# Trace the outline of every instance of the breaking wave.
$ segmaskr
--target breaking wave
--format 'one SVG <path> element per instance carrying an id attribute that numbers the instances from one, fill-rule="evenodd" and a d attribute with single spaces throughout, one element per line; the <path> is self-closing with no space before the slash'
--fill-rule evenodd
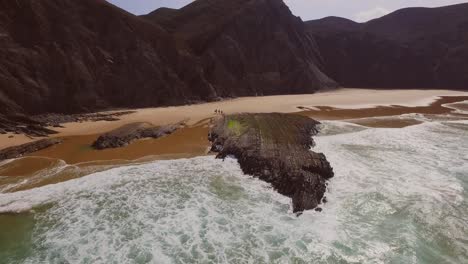
<path id="1" fill-rule="evenodd" d="M 371 128 L 336 121 L 324 123 L 321 135 L 316 138 L 316 151 L 324 152 L 334 168 L 336 176 L 331 180 L 323 212 L 308 211 L 298 218 L 291 210 L 290 199 L 275 192 L 270 185 L 243 174 L 235 159 L 218 160 L 210 157 L 153 162 L 141 165 L 121 167 L 65 182 L 20 192 L 0 194 L 0 212 L 28 212 L 33 211 L 33 226 L 26 237 L 20 254 L 15 251 L 0 248 L 0 258 L 14 262 L 37 263 L 41 262 L 60 263 L 462 263 L 468 259 L 468 229 L 466 223 L 468 212 L 468 123 L 464 121 L 429 122 L 400 129 Z M 31 213 L 9 215 L 18 220 L 30 217 Z"/>

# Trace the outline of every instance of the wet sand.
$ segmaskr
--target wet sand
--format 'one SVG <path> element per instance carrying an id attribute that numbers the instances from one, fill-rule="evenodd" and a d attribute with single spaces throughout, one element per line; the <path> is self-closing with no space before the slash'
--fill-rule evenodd
<path id="1" fill-rule="evenodd" d="M 142 163 L 157 160 L 187 158 L 206 155 L 209 149 L 209 144 L 207 137 L 209 128 L 207 124 L 181 129 L 166 137 L 155 139 L 138 140 L 125 147 L 113 149 L 99 150 L 92 149 L 91 145 L 99 135 L 86 135 L 65 137 L 63 143 L 34 153 L 0 166 L 0 187 L 0 191 L 17 191 L 65 181 L 92 173 L 124 165 Z"/>
<path id="2" fill-rule="evenodd" d="M 162 159 L 188 158 L 207 154 L 209 147 L 207 137 L 211 118 L 215 118 L 214 109 L 221 109 L 227 114 L 242 112 L 296 112 L 320 120 L 343 120 L 364 126 L 398 128 L 422 123 L 419 120 L 408 118 L 402 119 L 397 116 L 412 113 L 434 115 L 450 113 L 464 119 L 468 119 L 468 115 L 459 114 L 455 108 L 463 110 L 467 105 L 459 102 L 468 100 L 468 93 L 447 91 L 394 91 L 353 90 L 346 89 L 339 91 L 312 95 L 259 97 L 255 98 L 242 98 L 228 101 L 177 107 L 141 109 L 131 114 L 122 116 L 121 120 L 113 122 L 103 121 L 65 124 L 54 137 L 64 138 L 64 143 L 34 153 L 6 164 L 0 163 L 0 192 L 22 190 L 64 181 L 96 172 L 119 166 L 139 163 Z M 173 124 L 185 120 L 189 126 L 177 131 L 171 135 L 157 139 L 138 140 L 125 147 L 116 149 L 94 150 L 90 146 L 101 134 L 125 125 L 141 122 L 157 125 Z M 13 139 L 0 134 L 0 148 L 10 145 L 22 144 L 32 140 L 22 135 L 15 135 Z M 438 98 L 437 95 L 451 95 Z"/>
<path id="3" fill-rule="evenodd" d="M 148 139 L 138 140 L 124 147 L 111 149 L 100 150 L 96 150 L 91 147 L 92 144 L 100 135 L 94 135 L 72 136 L 64 138 L 64 143 L 36 152 L 27 156 L 36 156 L 52 158 L 64 160 L 68 164 L 76 164 L 95 161 L 115 160 L 132 161 L 143 157 L 165 155 L 169 154 L 175 156 L 197 156 L 206 154 L 209 143 L 207 139 L 208 131 L 208 125 L 180 129 L 171 135 L 157 139 Z"/>
<path id="4" fill-rule="evenodd" d="M 453 112 L 455 110 L 444 105 L 468 100 L 468 95 L 466 96 L 442 96 L 438 99 L 428 105 L 418 106 L 408 106 L 398 105 L 382 106 L 354 109 L 345 109 L 327 106 L 316 106 L 317 109 L 307 109 L 300 113 L 304 115 L 321 120 L 339 120 L 363 118 L 370 117 L 393 116 L 401 115 L 410 113 L 427 114 L 445 114 Z M 299 107 L 300 109 L 306 109 L 302 107 Z"/>
<path id="5" fill-rule="evenodd" d="M 415 125 L 422 123 L 421 121 L 414 119 L 402 119 L 397 117 L 406 114 L 419 114 L 432 115 L 451 114 L 459 116 L 460 119 L 468 119 L 468 115 L 459 113 L 455 109 L 463 109 L 468 106 L 466 104 L 456 103 L 468 100 L 468 96 L 444 96 L 425 106 L 414 106 L 412 107 L 396 105 L 388 106 L 381 106 L 369 108 L 355 109 L 344 109 L 325 106 L 314 107 L 317 109 L 308 109 L 304 107 L 298 107 L 303 111 L 299 113 L 319 120 L 345 120 L 349 122 L 369 127 L 384 128 L 400 128 L 408 126 Z M 387 118 L 375 118 L 377 117 L 389 117 Z"/>

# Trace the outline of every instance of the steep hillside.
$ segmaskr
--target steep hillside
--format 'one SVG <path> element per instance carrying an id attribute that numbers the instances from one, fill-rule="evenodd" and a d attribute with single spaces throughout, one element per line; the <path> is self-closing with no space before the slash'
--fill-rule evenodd
<path id="1" fill-rule="evenodd" d="M 468 4 L 462 4 L 438 8 L 410 8 L 397 11 L 384 17 L 360 24 L 352 21 L 333 17 L 307 22 L 307 29 L 316 39 L 325 62 L 326 73 L 340 83 L 346 86 L 388 88 L 427 88 L 468 89 Z"/>
<path id="2" fill-rule="evenodd" d="M 316 91 L 322 88 L 335 87 L 336 83 L 321 72 L 322 61 L 314 40 L 306 33 L 304 24 L 300 18 L 294 17 L 288 7 L 280 0 L 198 0 L 179 10 L 160 9 L 144 17 L 172 32 L 179 42 L 187 43 L 189 48 L 202 62 L 206 77 L 220 96 L 307 93 Z"/>
<path id="3" fill-rule="evenodd" d="M 196 63 L 186 56 L 181 56 L 175 47 L 173 38 L 164 30 L 119 9 L 104 1 L 88 0 L 75 1 L 69 0 L 24 0 L 18 1 L 0 0 L 0 33 L 2 37 L 0 41 L 0 112 L 7 113 L 14 111 L 31 113 L 56 112 L 68 113 L 101 109 L 112 107 L 141 107 L 168 104 L 186 103 L 191 100 L 207 100 L 211 94 L 210 85 L 204 81 L 202 76 L 195 67 L 185 66 Z"/>
<path id="4" fill-rule="evenodd" d="M 319 70 L 321 61 L 311 39 L 305 31 L 301 20 L 293 16 L 281 0 L 218 0 L 200 0 L 180 10 L 163 9 L 153 13 L 153 17 L 163 17 L 165 21 L 150 20 L 130 14 L 102 0 L 0 0 L 0 115 L 10 115 L 16 113 L 36 114 L 53 112 L 64 113 L 73 113 L 120 107 L 143 107 L 169 105 L 215 100 L 221 97 L 248 95 L 313 92 L 319 89 L 336 85 Z"/>

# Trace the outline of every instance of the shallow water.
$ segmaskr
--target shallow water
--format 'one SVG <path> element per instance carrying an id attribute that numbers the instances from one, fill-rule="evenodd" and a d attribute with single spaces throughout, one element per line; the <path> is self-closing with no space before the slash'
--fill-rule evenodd
<path id="1" fill-rule="evenodd" d="M 25 213 L 0 215 L 0 259 L 6 263 L 283 263 L 466 263 L 468 259 L 468 121 L 442 121 L 438 120 L 399 129 L 371 128 L 340 122 L 325 122 L 315 150 L 325 152 L 337 175 L 331 180 L 323 213 L 307 212 L 297 218 L 291 211 L 290 199 L 278 194 L 265 183 L 242 174 L 236 161 L 232 159 L 223 161 L 208 157 L 157 162 L 141 165 L 117 168 L 70 181 L 16 193 L 0 194 L 0 212 L 24 211 Z"/>

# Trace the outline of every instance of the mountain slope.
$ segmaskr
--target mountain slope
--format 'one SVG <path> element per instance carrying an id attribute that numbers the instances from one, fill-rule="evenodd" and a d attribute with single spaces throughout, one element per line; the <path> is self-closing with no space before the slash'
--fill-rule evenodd
<path id="1" fill-rule="evenodd" d="M 321 88 L 336 87 L 336 83 L 321 72 L 322 64 L 321 57 L 314 41 L 305 30 L 304 24 L 300 18 L 294 17 L 288 7 L 280 0 L 198 0 L 179 10 L 160 9 L 144 17 L 163 27 L 173 34 L 179 42 L 188 43 L 188 49 L 199 57 L 203 65 L 206 77 L 220 96 L 304 93 L 313 92 Z"/>
<path id="2" fill-rule="evenodd" d="M 263 94 L 298 93 L 313 92 L 336 84 L 321 72 L 318 52 L 311 47 L 312 40 L 304 29 L 303 23 L 292 15 L 281 0 L 217 0 L 200 0 L 180 10 L 165 9 L 157 11 L 165 20 L 155 22 L 147 17 L 136 17 L 102 0 L 0 0 L 0 114 L 7 115 L 18 113 L 37 114 L 53 112 L 60 113 L 73 113 L 120 107 L 144 107 L 179 104 L 215 100 L 221 97 Z M 287 56 L 277 59 L 278 50 L 284 50 Z M 238 11 L 234 12 L 225 6 L 236 7 Z"/>
<path id="3" fill-rule="evenodd" d="M 403 9 L 378 19 L 372 20 L 366 23 L 358 23 L 340 18 L 332 17 L 306 22 L 308 32 L 312 34 L 316 39 L 325 62 L 326 73 L 344 86 L 355 87 L 394 88 L 425 88 L 468 89 L 468 15 L 468 3 L 438 8 L 413 8 Z"/>
<path id="4" fill-rule="evenodd" d="M 203 82 L 203 77 L 193 69 L 187 69 L 184 64 L 193 62 L 181 56 L 175 47 L 173 38 L 164 30 L 142 20 L 111 5 L 104 1 L 88 0 L 73 1 L 69 0 L 10 1 L 0 0 L 0 35 L 0 58 L 2 62 L 0 66 L 0 112 L 7 113 L 14 111 L 30 113 L 58 112 L 65 113 L 88 111 L 113 107 L 141 107 L 166 104 L 184 103 L 190 100 L 205 99 L 210 92 L 208 84 Z"/>

